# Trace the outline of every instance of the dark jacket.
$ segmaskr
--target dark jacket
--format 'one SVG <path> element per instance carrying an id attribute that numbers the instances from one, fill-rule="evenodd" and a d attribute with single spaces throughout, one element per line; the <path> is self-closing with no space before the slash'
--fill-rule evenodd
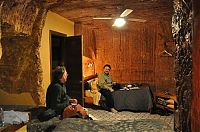
<path id="1" fill-rule="evenodd" d="M 47 90 L 46 97 L 46 105 L 48 109 L 50 108 L 56 111 L 57 114 L 62 115 L 64 108 L 68 106 L 69 105 L 69 101 L 70 97 L 68 96 L 66 92 L 66 88 L 64 84 L 63 84 L 58 81 L 53 81 L 49 86 Z"/>

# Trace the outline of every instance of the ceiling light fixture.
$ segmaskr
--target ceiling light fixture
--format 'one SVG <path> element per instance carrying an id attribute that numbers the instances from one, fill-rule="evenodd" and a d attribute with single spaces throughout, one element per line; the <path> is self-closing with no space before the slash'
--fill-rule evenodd
<path id="1" fill-rule="evenodd" d="M 116 18 L 114 24 L 112 26 L 122 27 L 123 26 L 127 23 L 126 22 L 124 18 Z"/>

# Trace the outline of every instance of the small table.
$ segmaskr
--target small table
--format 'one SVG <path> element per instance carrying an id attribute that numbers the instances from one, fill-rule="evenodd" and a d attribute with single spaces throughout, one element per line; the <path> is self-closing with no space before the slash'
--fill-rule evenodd
<path id="1" fill-rule="evenodd" d="M 12 124 L 14 125 L 10 124 L 7 124 L 2 127 L 0 127 L 0 132 L 13 132 L 19 129 L 25 125 L 25 123 L 22 123 L 18 124 Z"/>
<path id="2" fill-rule="evenodd" d="M 12 132 L 16 131 L 27 124 L 28 123 L 23 123 L 23 122 L 19 124 L 5 124 L 4 126 L 0 127 L 0 132 Z M 31 114 L 29 111 L 28 113 L 29 117 L 29 122 L 31 118 Z M 26 113 L 27 113 L 27 112 L 26 111 Z"/>

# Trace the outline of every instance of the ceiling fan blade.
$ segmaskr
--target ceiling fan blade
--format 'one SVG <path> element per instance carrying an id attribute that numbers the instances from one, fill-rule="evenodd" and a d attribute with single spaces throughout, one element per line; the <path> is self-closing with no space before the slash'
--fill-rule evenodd
<path id="1" fill-rule="evenodd" d="M 119 16 L 121 17 L 125 17 L 130 14 L 133 10 L 131 9 L 127 9 Z"/>
<path id="2" fill-rule="evenodd" d="M 114 22 L 112 26 L 115 27 L 116 25 Z"/>
<path id="3" fill-rule="evenodd" d="M 94 18 L 92 19 L 99 20 L 109 20 L 114 18 L 108 17 L 96 17 L 98 18 Z"/>
<path id="4" fill-rule="evenodd" d="M 139 19 L 133 18 L 129 18 L 126 20 L 131 21 L 142 22 L 146 22 L 146 20 L 144 19 Z"/>

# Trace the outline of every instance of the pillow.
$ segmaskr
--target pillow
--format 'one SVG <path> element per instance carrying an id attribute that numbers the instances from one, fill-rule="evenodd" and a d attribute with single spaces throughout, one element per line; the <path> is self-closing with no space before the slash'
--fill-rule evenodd
<path id="1" fill-rule="evenodd" d="M 91 91 L 98 91 L 97 83 L 97 79 L 93 79 L 90 83 L 91 89 Z"/>

